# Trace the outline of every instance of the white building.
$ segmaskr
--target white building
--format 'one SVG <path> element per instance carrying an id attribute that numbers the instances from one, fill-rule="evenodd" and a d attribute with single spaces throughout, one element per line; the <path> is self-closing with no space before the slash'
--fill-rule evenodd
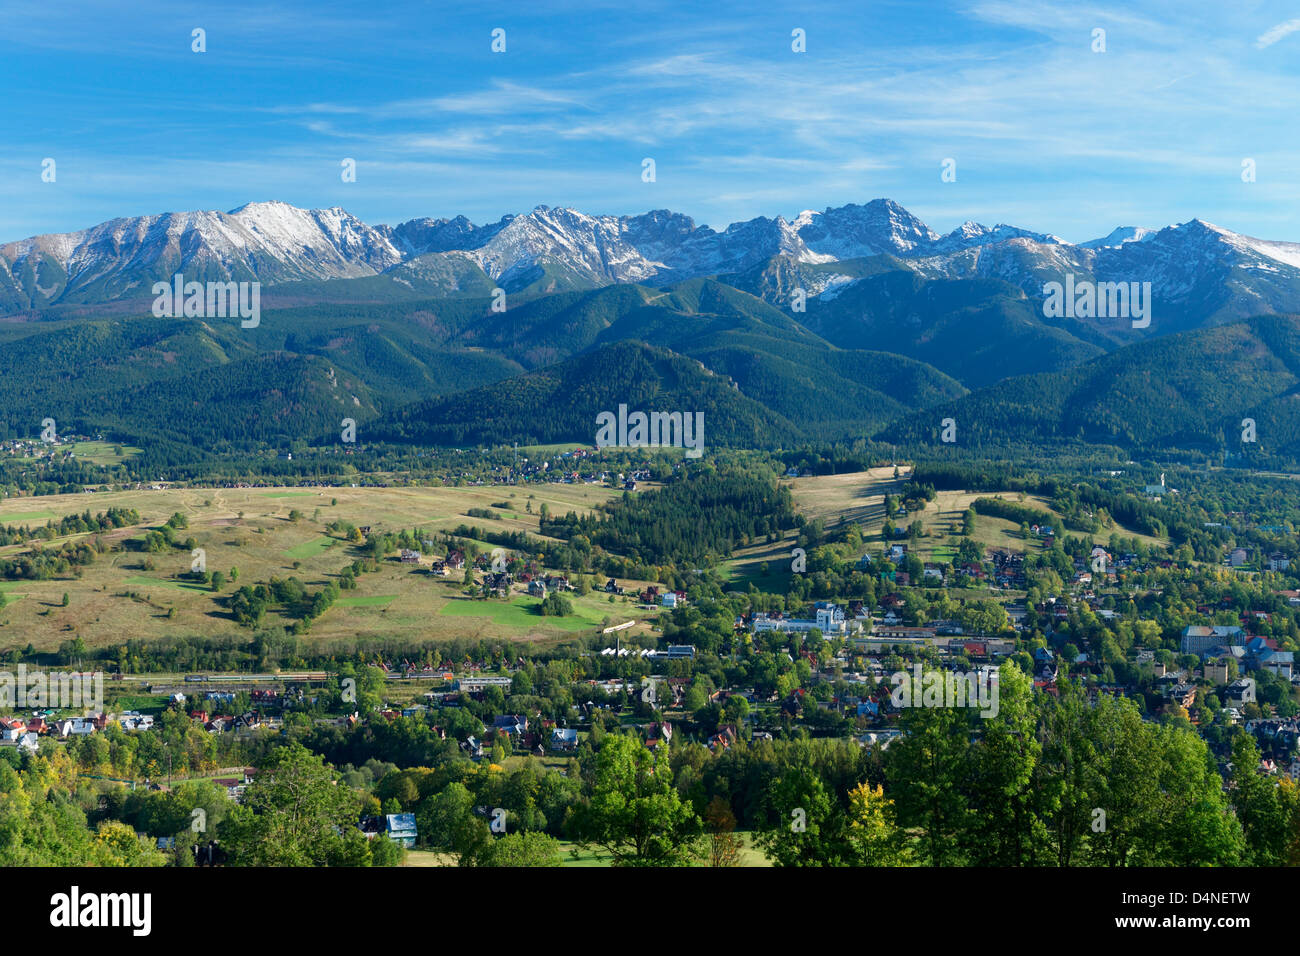
<path id="1" fill-rule="evenodd" d="M 120 717 L 119 722 L 122 729 L 127 731 L 138 730 L 149 730 L 153 728 L 154 722 L 153 716 L 149 715 L 143 715 L 133 711 L 125 713 Z"/>
<path id="2" fill-rule="evenodd" d="M 86 735 L 95 733 L 97 731 L 95 717 L 74 717 L 58 723 L 57 727 L 60 738 L 72 735 Z"/>
<path id="3" fill-rule="evenodd" d="M 845 628 L 845 615 L 843 609 L 836 604 L 829 602 L 820 602 L 816 605 L 815 618 L 817 627 L 825 634 L 842 632 Z"/>
<path id="4" fill-rule="evenodd" d="M 773 617 L 765 613 L 754 614 L 753 629 L 755 633 L 774 631 L 796 633 L 805 633 L 817 628 L 824 634 L 838 634 L 845 633 L 847 629 L 844 610 L 836 604 L 829 602 L 819 602 L 815 607 L 815 617 L 811 619 L 802 619 L 779 617 Z"/>

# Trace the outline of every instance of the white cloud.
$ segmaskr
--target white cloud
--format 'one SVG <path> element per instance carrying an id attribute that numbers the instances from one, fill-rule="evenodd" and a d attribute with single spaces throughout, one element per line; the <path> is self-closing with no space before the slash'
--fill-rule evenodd
<path id="1" fill-rule="evenodd" d="M 1292 33 L 1300 31 L 1300 18 L 1296 18 L 1277 24 L 1258 37 L 1255 44 L 1256 48 L 1263 49 L 1269 47 Z"/>

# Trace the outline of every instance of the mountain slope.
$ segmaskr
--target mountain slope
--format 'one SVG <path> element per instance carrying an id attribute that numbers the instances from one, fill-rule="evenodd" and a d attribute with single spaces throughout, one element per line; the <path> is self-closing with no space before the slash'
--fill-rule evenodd
<path id="1" fill-rule="evenodd" d="M 194 320 L 152 319 L 82 323 L 7 339 L 0 351 L 0 425 L 8 436 L 32 436 L 44 417 L 54 417 L 61 432 L 104 432 L 142 442 L 173 441 L 200 449 L 230 441 L 280 442 L 305 437 L 304 429 L 330 427 L 342 416 L 366 417 L 375 414 L 376 404 L 368 385 L 318 357 L 294 355 L 276 350 L 259 350 L 246 337 Z"/>
<path id="2" fill-rule="evenodd" d="M 1239 323 L 1168 336 L 1124 348 L 1069 370 L 1015 378 L 908 417 L 884 430 L 880 438 L 903 444 L 934 445 L 942 417 L 956 420 L 959 445 L 993 447 L 1066 439 L 1111 444 L 1161 453 L 1174 449 L 1243 452 L 1242 419 L 1256 420 L 1259 451 L 1300 455 L 1300 316 L 1261 316 Z"/>
<path id="3" fill-rule="evenodd" d="M 836 295 L 810 298 L 804 320 L 808 327 L 842 348 L 867 348 L 901 354 L 934 366 L 971 388 L 983 387 L 1008 376 L 1070 367 L 1104 352 L 1100 345 L 1083 339 L 1078 324 L 1047 321 L 1036 303 L 1011 286 L 998 280 L 926 280 L 911 271 L 894 271 L 863 277 L 839 287 Z"/>
<path id="4" fill-rule="evenodd" d="M 578 442 L 594 444 L 597 429 L 596 416 L 605 411 L 616 413 L 621 403 L 630 411 L 703 412 L 705 417 L 704 446 L 770 447 L 786 444 L 801 437 L 800 428 L 741 394 L 728 380 L 711 372 L 698 362 L 640 342 L 620 342 L 506 381 L 410 406 L 368 425 L 366 434 L 378 440 L 444 445 Z"/>
<path id="5" fill-rule="evenodd" d="M 829 438 L 860 437 L 915 408 L 964 393 L 962 385 L 922 363 L 874 352 L 839 350 L 784 314 L 751 295 L 711 280 L 692 280 L 665 291 L 629 284 L 527 299 L 493 313 L 490 298 L 461 297 L 357 306 L 342 304 L 296 306 L 268 312 L 256 329 L 243 330 L 237 321 L 139 318 L 73 319 L 0 325 L 0 393 L 10 434 L 28 435 L 47 414 L 81 431 L 104 431 L 135 442 L 172 441 L 210 447 L 229 442 L 312 440 L 335 431 L 342 416 L 366 422 L 413 402 L 431 400 L 508 379 L 625 342 L 652 343 L 700 363 L 773 417 L 799 421 L 798 434 Z"/>
<path id="6" fill-rule="evenodd" d="M 624 341 L 652 343 L 699 360 L 710 370 L 732 378 L 742 392 L 787 418 L 800 421 L 807 434 L 825 437 L 859 437 L 903 413 L 965 392 L 957 381 L 918 361 L 869 350 L 840 350 L 762 300 L 714 280 L 696 279 L 660 291 L 640 286 L 617 286 L 585 293 L 541 297 L 510 310 L 500 322 L 471 322 L 447 340 L 466 348 L 488 348 L 531 368 L 577 356 L 587 350 Z"/>

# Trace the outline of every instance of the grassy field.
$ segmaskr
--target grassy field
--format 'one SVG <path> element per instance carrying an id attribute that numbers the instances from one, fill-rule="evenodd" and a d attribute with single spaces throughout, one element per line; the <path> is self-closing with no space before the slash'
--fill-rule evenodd
<path id="1" fill-rule="evenodd" d="M 500 600 L 478 601 L 463 599 L 450 601 L 442 606 L 440 614 L 445 616 L 479 618 L 486 618 L 494 622 L 514 627 L 525 628 L 543 619 L 537 611 L 540 599 L 523 596 L 518 596 L 508 601 Z M 554 625 L 565 630 L 579 630 L 600 624 L 618 608 L 623 608 L 621 604 L 609 605 L 603 594 L 599 599 L 593 595 L 584 596 L 568 595 L 574 607 L 574 615 L 553 620 Z"/>
<path id="2" fill-rule="evenodd" d="M 552 513 L 586 512 L 616 494 L 597 485 L 553 485 L 520 488 L 496 486 L 456 488 L 291 488 L 138 490 L 0 500 L 0 524 L 39 523 L 81 511 L 102 512 L 113 506 L 138 510 L 142 523 L 103 535 L 109 547 L 141 537 L 179 511 L 189 523 L 181 538 L 191 536 L 205 552 L 208 570 L 239 571 L 238 583 L 222 588 L 226 596 L 237 586 L 295 575 L 312 591 L 322 587 L 361 554 L 359 547 L 328 535 L 324 526 L 337 520 L 380 530 L 452 530 L 459 524 L 538 534 L 538 511 L 544 502 Z M 152 556 L 130 550 L 105 552 L 78 577 L 0 583 L 9 603 L 0 612 L 0 650 L 31 643 L 43 651 L 79 635 L 90 647 L 131 637 L 147 639 L 173 635 L 251 635 L 235 623 L 213 592 L 178 577 L 190 569 L 190 552 L 180 549 Z M 629 603 L 607 604 L 603 597 L 573 598 L 577 615 L 567 618 L 543 617 L 530 611 L 536 600 L 521 594 L 511 602 L 470 602 L 462 596 L 463 574 L 443 578 L 391 559 L 376 573 L 360 574 L 356 591 L 349 591 L 311 627 L 306 640 L 389 637 L 435 641 L 456 636 L 552 640 L 601 623 L 606 616 L 621 621 L 646 616 Z M 468 509 L 506 503 L 494 519 L 466 517 Z M 0 548 L 0 556 L 9 557 L 29 549 L 25 544 Z M 267 626 L 290 622 L 273 612 L 264 619 Z M 291 509 L 302 513 L 296 522 L 289 519 Z M 63 593 L 69 593 L 69 607 L 61 607 Z"/>
<path id="3" fill-rule="evenodd" d="M 744 591 L 752 583 L 761 590 L 772 592 L 784 592 L 787 588 L 788 580 L 792 573 L 792 550 L 795 546 L 798 534 L 791 532 L 775 543 L 762 542 L 736 551 L 731 559 L 722 565 L 721 578 Z"/>
<path id="4" fill-rule="evenodd" d="M 48 450 L 59 456 L 70 450 L 77 459 L 103 466 L 116 464 L 140 454 L 142 449 L 132 446 L 99 441 L 82 441 L 52 446 Z M 45 457 L 46 449 L 42 449 L 41 457 Z M 36 460 L 30 457 L 23 460 Z"/>
<path id="5" fill-rule="evenodd" d="M 85 459 L 97 465 L 112 465 L 141 454 L 142 448 L 126 445 L 115 445 L 114 443 L 89 441 L 73 443 L 72 450 L 78 459 Z M 121 453 L 116 452 L 120 447 Z"/>
<path id="6" fill-rule="evenodd" d="M 359 597 L 341 597 L 336 602 L 336 607 L 365 607 L 386 606 L 396 599 L 397 595 L 374 595 Z"/>
<path id="7" fill-rule="evenodd" d="M 169 580 L 137 575 L 125 579 L 126 584 L 142 587 L 165 587 L 196 591 L 202 593 L 212 593 L 210 587 L 191 582 L 176 580 Z"/>
<path id="8" fill-rule="evenodd" d="M 865 472 L 787 479 L 798 510 L 810 519 L 821 519 L 829 530 L 844 520 L 861 524 L 868 538 L 867 553 L 877 553 L 884 547 L 880 534 L 885 521 L 884 504 L 886 495 L 900 493 L 911 470 L 900 465 L 900 479 L 895 479 L 892 467 L 876 468 Z M 1067 531 L 1060 516 L 1043 497 L 1009 492 L 939 491 L 924 509 L 894 520 L 901 527 L 919 519 L 925 532 L 915 551 L 924 560 L 951 561 L 956 554 L 955 543 L 960 535 L 963 513 L 977 497 L 999 497 L 1046 510 L 1057 518 L 1057 534 Z M 722 570 L 725 578 L 743 589 L 751 582 L 763 590 L 783 590 L 790 575 L 796 535 L 792 534 L 774 544 L 763 542 L 737 552 Z M 976 520 L 973 538 L 987 547 L 1033 552 L 1042 549 L 1043 541 L 1021 538 L 1018 523 L 980 514 Z M 1112 529 L 1137 538 L 1149 544 L 1163 546 L 1169 543 L 1122 528 Z M 1095 535 L 1093 540 L 1103 544 L 1110 538 L 1111 528 Z"/>
<path id="9" fill-rule="evenodd" d="M 827 528 L 833 528 L 842 521 L 858 523 L 878 533 L 883 524 L 885 495 L 900 493 L 909 472 L 908 468 L 900 465 L 900 477 L 895 480 L 892 466 L 847 474 L 788 479 L 782 482 L 790 488 L 797 510 L 810 519 L 821 519 Z M 743 590 L 751 583 L 764 591 L 785 591 L 792 572 L 793 550 L 798 533 L 792 532 L 774 544 L 762 542 L 740 550 L 723 567 L 723 577 Z"/>
<path id="10" fill-rule="evenodd" d="M 303 543 L 285 551 L 285 555 L 292 559 L 305 559 L 313 557 L 341 543 L 337 539 L 328 537 L 321 537 Z"/>
<path id="11" fill-rule="evenodd" d="M 798 510 L 810 519 L 821 518 L 827 527 L 833 526 L 842 519 L 878 527 L 883 524 L 885 495 L 898 494 L 904 489 L 911 468 L 900 466 L 900 479 L 894 479 L 892 467 L 875 468 L 868 471 L 834 475 L 787 479 Z"/>
<path id="12" fill-rule="evenodd" d="M 30 524 L 36 522 L 43 523 L 50 519 L 58 517 L 53 511 L 27 511 L 10 515 L 6 514 L 3 519 L 6 524 L 19 525 Z"/>
<path id="13" fill-rule="evenodd" d="M 170 702 L 170 697 L 163 695 L 158 695 L 131 693 L 124 693 L 112 700 L 116 711 L 127 711 L 132 710 L 157 716 L 163 712 Z"/>
<path id="14" fill-rule="evenodd" d="M 923 512 L 911 514 L 896 524 L 920 520 L 926 536 L 921 541 L 919 551 L 924 559 L 949 560 L 953 551 L 952 541 L 960 536 L 963 514 L 978 497 L 1000 498 L 1047 511 L 1056 519 L 1055 530 L 1057 534 L 1084 534 L 1068 530 L 1060 513 L 1051 507 L 1050 499 L 1039 496 L 1008 492 L 990 493 L 986 492 L 938 491 L 934 501 L 928 503 Z M 1027 540 L 1021 536 L 1019 523 L 987 515 L 977 515 L 973 538 L 988 547 L 998 547 L 1021 551 L 1037 551 L 1045 547 L 1045 541 L 1032 537 Z M 1113 532 L 1135 537 L 1150 545 L 1165 546 L 1168 542 L 1117 526 L 1092 535 L 1096 543 L 1105 544 Z"/>

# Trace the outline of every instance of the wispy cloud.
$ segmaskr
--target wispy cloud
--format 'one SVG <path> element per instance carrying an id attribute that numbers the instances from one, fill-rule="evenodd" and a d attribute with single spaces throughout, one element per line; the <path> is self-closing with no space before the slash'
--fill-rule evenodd
<path id="1" fill-rule="evenodd" d="M 1300 18 L 1294 18 L 1278 24 L 1272 27 L 1257 38 L 1255 46 L 1260 49 L 1266 48 L 1278 42 L 1287 36 L 1300 30 Z"/>

